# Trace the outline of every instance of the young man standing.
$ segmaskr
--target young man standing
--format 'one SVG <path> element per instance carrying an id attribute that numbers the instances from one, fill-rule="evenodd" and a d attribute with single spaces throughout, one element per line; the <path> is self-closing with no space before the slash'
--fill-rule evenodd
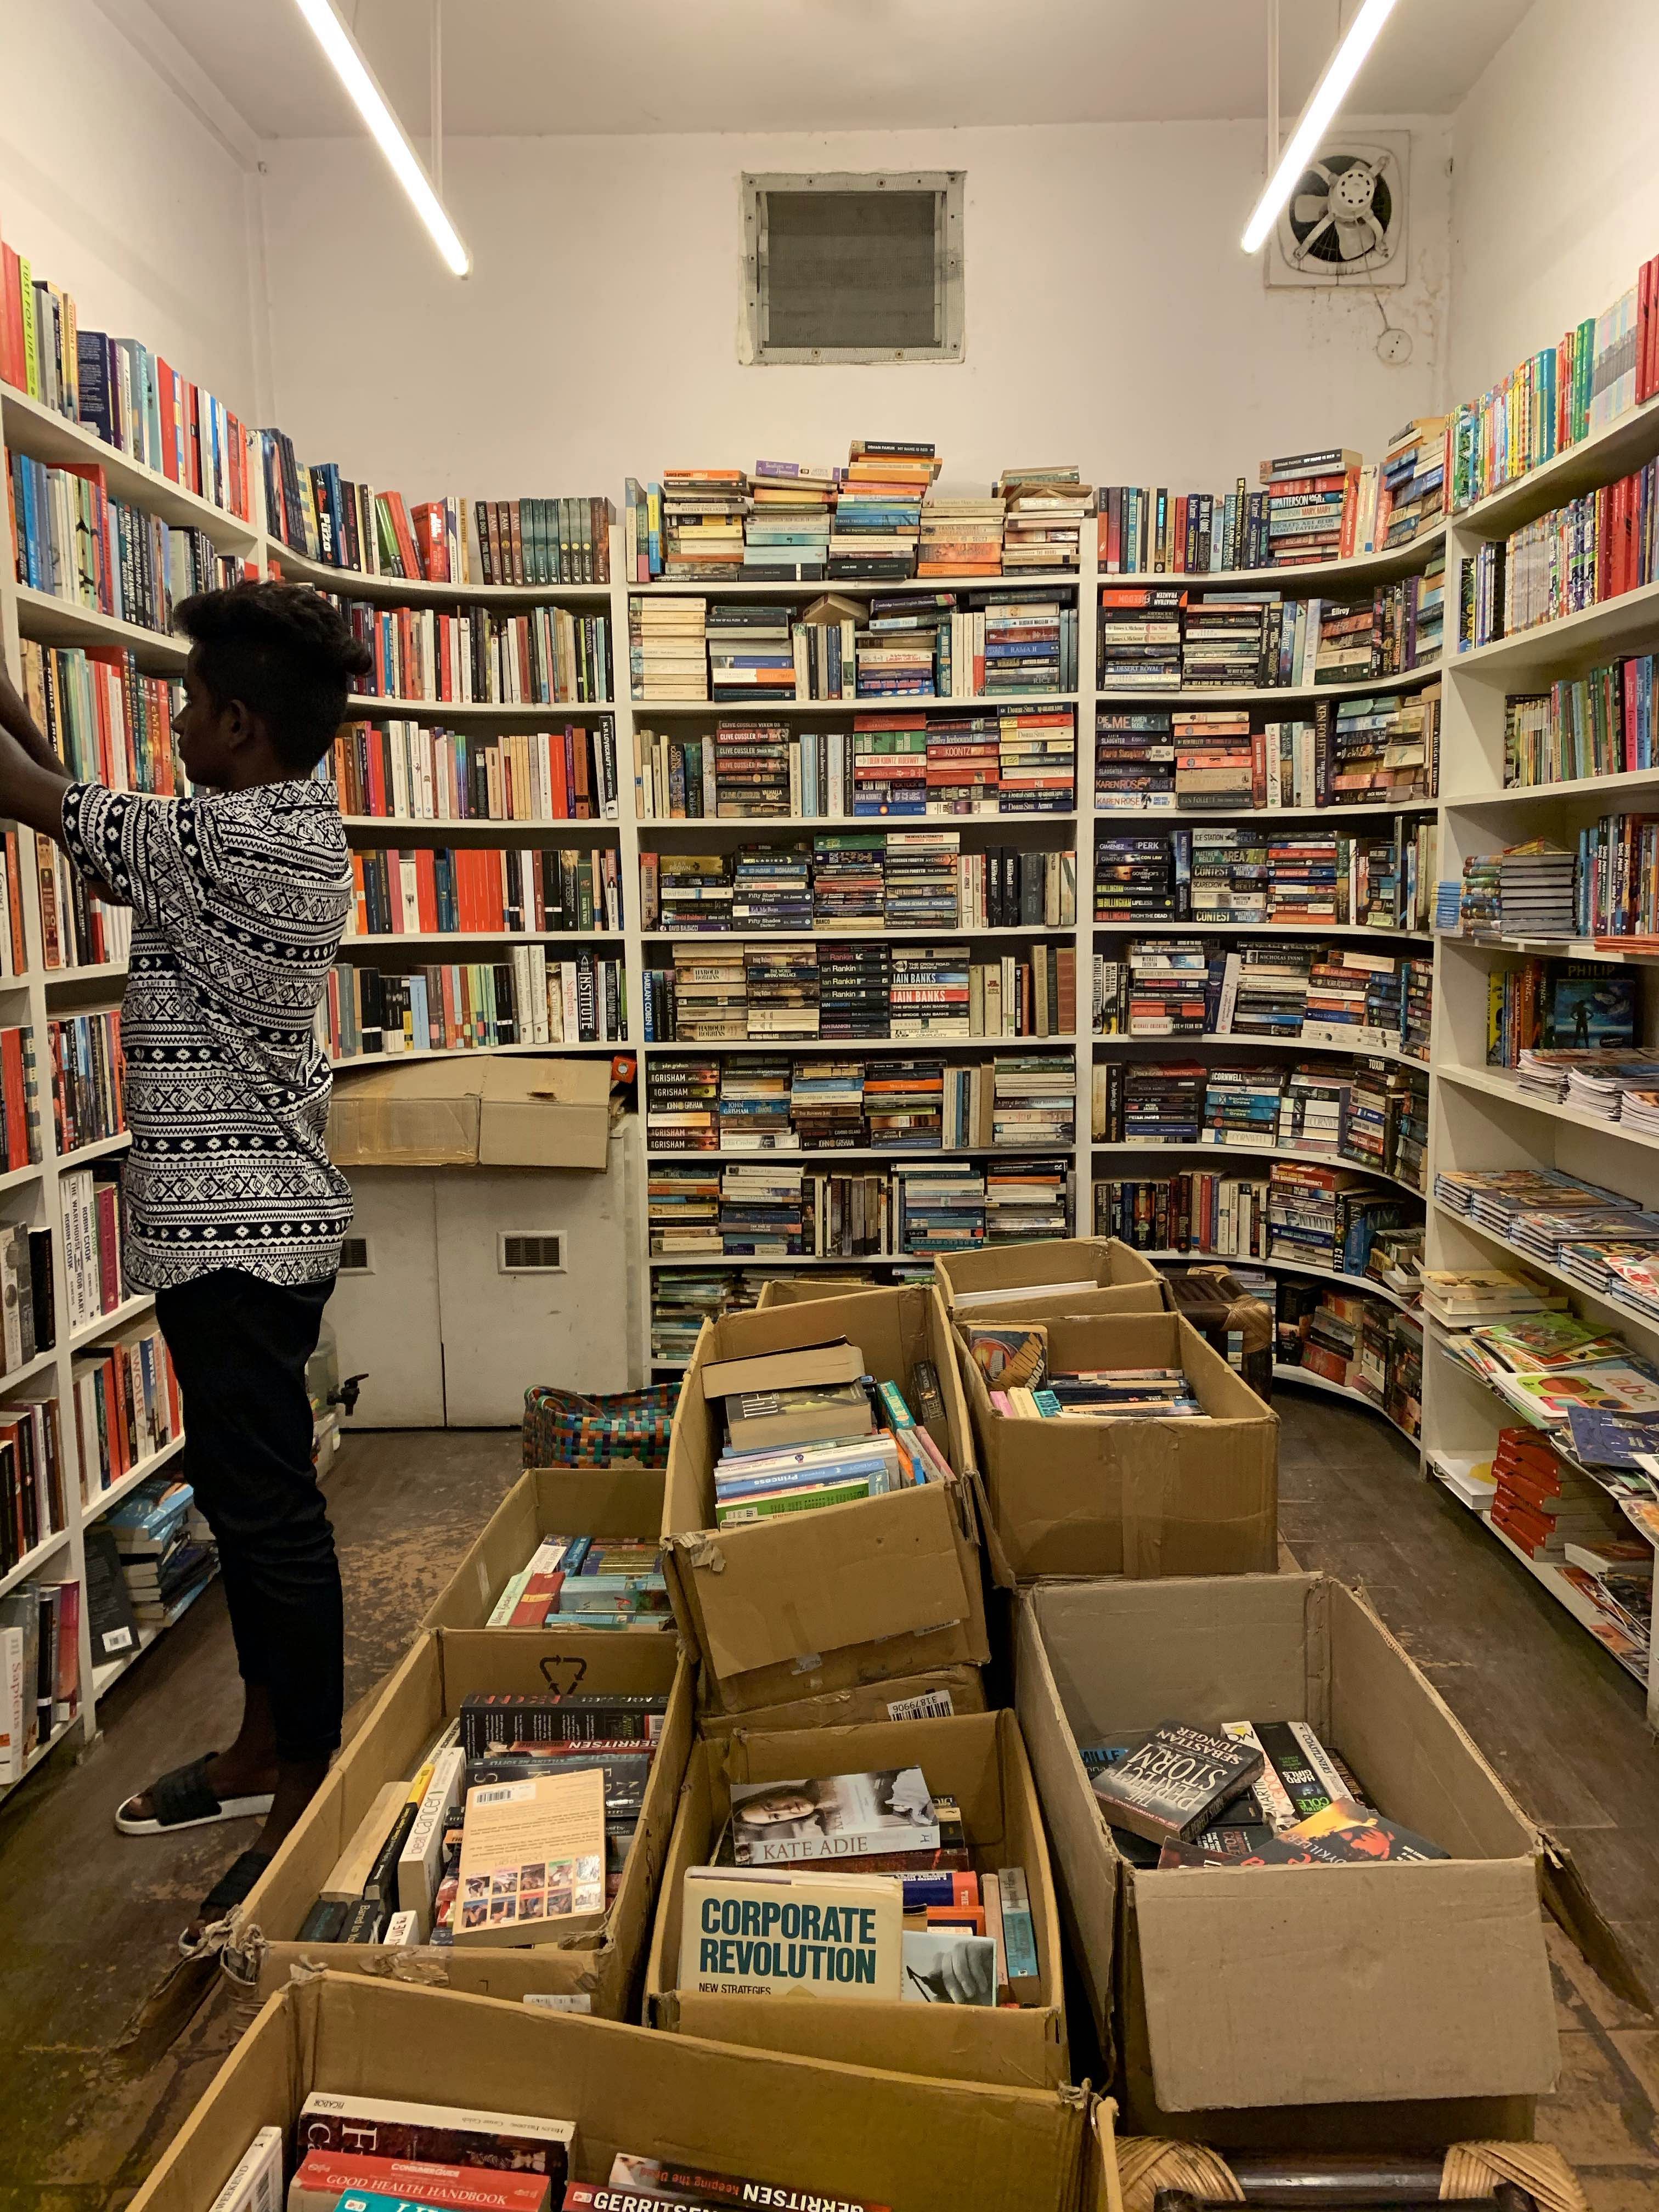
<path id="1" fill-rule="evenodd" d="M 60 842 L 100 898 L 131 907 L 134 921 L 122 1027 L 130 1149 L 123 1170 L 125 1284 L 150 1291 L 180 1385 L 185 1434 L 182 1466 L 216 1536 L 244 1691 L 244 1717 L 235 1742 L 165 1774 L 117 1811 L 117 1826 L 137 1835 L 264 1814 L 258 1848 L 242 1854 L 201 1906 L 206 1922 L 244 1899 L 321 1781 L 340 1739 L 343 1698 L 343 1598 L 331 1529 L 311 1461 L 312 1421 L 305 1378 L 351 1215 L 349 1190 L 324 1148 L 331 1075 L 313 1025 L 350 905 L 349 859 L 332 789 L 311 777 L 345 717 L 352 678 L 369 659 L 325 600 L 300 586 L 257 582 L 186 599 L 173 619 L 192 642 L 174 732 L 195 795 L 175 803 L 71 781 L 0 665 L 0 812 Z"/>

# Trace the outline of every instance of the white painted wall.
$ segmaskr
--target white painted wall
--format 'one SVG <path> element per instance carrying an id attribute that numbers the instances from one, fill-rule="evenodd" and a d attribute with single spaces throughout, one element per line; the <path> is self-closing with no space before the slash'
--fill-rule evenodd
<path id="1" fill-rule="evenodd" d="M 1450 390 L 1459 398 L 1474 398 L 1523 358 L 1616 298 L 1634 279 L 1640 263 L 1659 250 L 1659 163 L 1656 163 L 1656 90 L 1659 88 L 1659 9 L 1651 0 L 1538 0 L 1474 85 L 1454 118 L 1453 252 Z"/>
<path id="2" fill-rule="evenodd" d="M 1075 459 L 1089 478 L 1219 490 L 1271 452 L 1334 441 L 1376 452 L 1401 422 L 1440 404 L 1449 225 L 1444 118 L 1414 127 L 1410 285 L 1383 295 L 1416 342 L 1409 366 L 1387 368 L 1374 353 L 1381 320 L 1372 295 L 1270 292 L 1236 241 L 1260 184 L 1262 132 L 1255 124 L 1093 125 L 818 137 L 704 136 L 453 141 L 446 150 L 445 196 L 477 262 L 467 283 L 448 278 L 373 149 L 362 139 L 274 143 L 265 185 L 276 410 L 302 455 L 419 495 L 605 489 L 688 461 L 744 465 L 763 455 L 841 460 L 853 435 L 933 437 L 945 458 L 945 483 L 982 484 L 1010 462 Z M 965 168 L 967 357 L 960 367 L 756 368 L 739 365 L 743 170 Z"/>
<path id="3" fill-rule="evenodd" d="M 0 232 L 34 269 L 73 294 L 82 325 L 143 340 L 248 420 L 255 409 L 248 234 L 240 166 L 90 0 L 0 0 Z"/>

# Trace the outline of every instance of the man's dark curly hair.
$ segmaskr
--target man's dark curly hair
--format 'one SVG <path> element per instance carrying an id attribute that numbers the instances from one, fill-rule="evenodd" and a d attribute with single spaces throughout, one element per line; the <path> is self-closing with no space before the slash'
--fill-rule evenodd
<path id="1" fill-rule="evenodd" d="M 216 709 L 236 699 L 264 720 L 277 756 L 295 776 L 307 775 L 327 751 L 345 717 L 353 678 L 373 665 L 369 647 L 354 637 L 338 612 L 314 591 L 299 585 L 252 581 L 188 597 L 174 609 L 174 623 L 196 645 L 196 667 Z"/>

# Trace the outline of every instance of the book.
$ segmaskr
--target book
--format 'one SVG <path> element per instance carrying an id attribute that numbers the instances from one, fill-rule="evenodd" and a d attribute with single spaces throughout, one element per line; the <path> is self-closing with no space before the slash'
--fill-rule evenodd
<path id="1" fill-rule="evenodd" d="M 911 1767 L 792 1781 L 737 1784 L 732 1786 L 732 1834 L 737 1864 L 750 1866 L 826 1861 L 870 1854 L 923 1852 L 938 1849 L 941 1840 L 939 1822 L 921 1768 Z"/>
<path id="2" fill-rule="evenodd" d="M 1261 1750 L 1185 1723 L 1170 1723 L 1153 1730 L 1142 1746 L 1091 1776 L 1093 1792 L 1109 1824 L 1154 1842 L 1181 1841 L 1212 1825 L 1217 1814 L 1249 1787 L 1263 1767 Z"/>
<path id="3" fill-rule="evenodd" d="M 283 2130 L 273 2125 L 259 2129 L 209 2208 L 209 2212 L 279 2212 L 283 2203 Z"/>
<path id="4" fill-rule="evenodd" d="M 776 2212 L 890 2212 L 890 2207 L 791 2184 L 769 2182 L 696 2167 L 654 2156 L 618 2151 L 614 2157 L 608 2179 L 615 2185 L 647 2189 L 679 2202 L 711 2205 L 774 2208 Z"/>
<path id="5" fill-rule="evenodd" d="M 855 1382 L 866 1370 L 862 1352 L 843 1338 L 828 1343 L 735 1359 L 706 1362 L 701 1377 L 706 1400 L 745 1394 Z"/>
<path id="6" fill-rule="evenodd" d="M 577 2128 L 572 2120 L 366 2097 L 356 2094 L 313 2091 L 304 2099 L 295 2129 L 295 2152 L 301 2160 L 311 2151 L 481 2167 L 544 2175 L 554 2186 L 561 2188 L 567 2178 Z"/>
<path id="7" fill-rule="evenodd" d="M 544 2172 L 520 2174 L 498 2169 L 313 2149 L 300 2160 L 288 2190 L 286 2212 L 332 2212 L 337 2203 L 343 2208 L 347 2196 L 365 2204 L 365 2212 L 380 2212 L 383 2203 L 410 2203 L 436 2208 L 436 2212 L 545 2212 L 550 2202 L 550 2180 Z"/>
<path id="8" fill-rule="evenodd" d="M 747 1452 L 870 1434 L 876 1425 L 868 1395 L 860 1382 L 728 1395 L 726 1401 L 728 1432 L 732 1452 Z"/>
<path id="9" fill-rule="evenodd" d="M 964 1332 L 969 1356 L 985 1377 L 1005 1389 L 1018 1386 L 1033 1388 L 1042 1383 L 1047 1375 L 1047 1330 L 1041 1324 L 1000 1328 L 980 1325 L 969 1326 Z"/>
<path id="10" fill-rule="evenodd" d="M 902 1954 L 903 1981 L 901 1995 L 903 2001 L 994 2007 L 998 2000 L 998 1956 L 996 1942 L 988 1935 L 960 1928 L 907 1930 L 902 1933 Z"/>
<path id="11" fill-rule="evenodd" d="M 684 1879 L 680 1990 L 710 1994 L 830 1996 L 840 1999 L 897 1999 L 901 1995 L 902 1899 L 898 1885 L 890 1878 L 771 1868 L 688 1868 Z"/>
<path id="12" fill-rule="evenodd" d="M 474 1787 L 467 1794 L 459 1874 L 459 1912 L 453 1936 L 457 1945 L 554 1942 L 601 1925 L 605 1915 L 605 1790 L 604 1775 L 594 1766 L 577 1771 L 558 1771 L 537 1779 L 501 1781 Z"/>

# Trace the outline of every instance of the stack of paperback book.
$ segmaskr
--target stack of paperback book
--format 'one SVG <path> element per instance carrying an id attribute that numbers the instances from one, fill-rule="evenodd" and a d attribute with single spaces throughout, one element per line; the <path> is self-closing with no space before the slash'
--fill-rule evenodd
<path id="1" fill-rule="evenodd" d="M 631 696 L 640 702 L 706 701 L 710 696 L 706 630 L 708 601 L 700 598 L 665 598 L 658 600 L 634 595 L 629 600 Z"/>
<path id="2" fill-rule="evenodd" d="M 743 573 L 746 579 L 761 581 L 814 581 L 825 577 L 838 475 L 832 466 L 785 461 L 757 461 L 748 479 L 748 514 L 745 531 Z"/>
<path id="3" fill-rule="evenodd" d="M 850 447 L 848 465 L 842 476 L 829 549 L 828 571 L 831 579 L 878 580 L 910 577 L 915 571 L 923 499 L 941 466 L 932 442 L 854 440 Z"/>
<path id="4" fill-rule="evenodd" d="M 921 507 L 917 573 L 920 577 L 969 576 L 999 574 L 1002 567 L 1005 500 L 1000 496 L 940 498 L 930 489 Z"/>
<path id="5" fill-rule="evenodd" d="M 544 1627 L 562 1621 L 566 1626 L 602 1629 L 641 1626 L 660 1631 L 672 1626 L 666 1586 L 656 1544 L 629 1540 L 551 1535 L 544 1537 L 525 1565 L 510 1576 L 489 1617 L 489 1627 Z"/>
<path id="6" fill-rule="evenodd" d="M 1188 595 L 1178 588 L 1158 586 L 1102 586 L 1097 622 L 1097 684 L 1102 691 L 1141 693 L 1179 690 L 1182 680 L 1182 615 Z"/>
<path id="7" fill-rule="evenodd" d="M 1076 465 L 1048 465 L 1006 469 L 992 489 L 1004 502 L 1006 510 L 1002 564 L 1006 571 L 1074 568 L 1079 565 L 1080 532 L 1093 507 L 1093 488 L 1082 483 Z"/>
<path id="8" fill-rule="evenodd" d="M 793 699 L 796 695 L 796 665 L 791 635 L 791 611 L 787 605 L 770 605 L 753 600 L 715 600 L 708 608 L 705 629 L 712 698 L 718 703 L 758 704 L 771 699 Z M 693 691 L 680 696 L 694 697 L 704 695 Z"/>
<path id="9" fill-rule="evenodd" d="M 1120 1855 L 1139 1867 L 1357 1865 L 1424 1862 L 1448 1856 L 1439 1846 L 1386 1818 L 1368 1802 L 1356 1778 L 1304 1721 L 1224 1721 L 1201 1725 L 1176 1721 L 1116 1742 L 1080 1744 L 1079 1753 Z"/>
<path id="10" fill-rule="evenodd" d="M 176 1620 L 218 1571 L 218 1551 L 205 1518 L 195 1504 L 191 1485 L 160 1474 L 149 1477 L 108 1513 L 105 1521 L 113 1537 L 136 1622 L 161 1627 Z"/>
<path id="11" fill-rule="evenodd" d="M 740 469 L 665 469 L 662 480 L 662 515 L 665 546 L 664 573 L 671 581 L 734 580 L 742 575 L 746 506 L 744 474 Z"/>

